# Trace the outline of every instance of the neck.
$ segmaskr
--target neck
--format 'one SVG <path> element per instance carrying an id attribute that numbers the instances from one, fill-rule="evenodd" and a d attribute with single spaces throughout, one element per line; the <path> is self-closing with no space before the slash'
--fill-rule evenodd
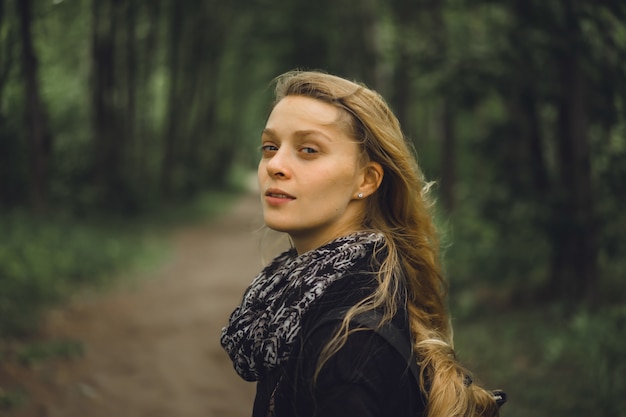
<path id="1" fill-rule="evenodd" d="M 322 236 L 317 235 L 312 237 L 310 236 L 302 236 L 290 234 L 290 237 L 299 256 L 300 255 L 320 247 L 338 238 L 352 234 L 363 229 L 358 228 L 349 228 L 331 234 L 327 234 Z"/>

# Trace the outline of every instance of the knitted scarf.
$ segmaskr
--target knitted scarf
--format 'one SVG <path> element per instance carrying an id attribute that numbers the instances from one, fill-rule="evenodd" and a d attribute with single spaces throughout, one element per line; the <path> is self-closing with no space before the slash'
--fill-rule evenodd
<path id="1" fill-rule="evenodd" d="M 242 302 L 231 315 L 228 325 L 222 329 L 221 343 L 233 362 L 236 371 L 246 381 L 262 380 L 269 371 L 284 363 L 289 357 L 292 348 L 300 332 L 302 319 L 312 304 L 322 296 L 330 284 L 361 268 L 360 264 L 365 260 L 369 261 L 376 246 L 382 243 L 383 235 L 376 233 L 361 232 L 356 234 L 341 237 L 316 249 L 298 256 L 294 248 L 277 256 L 252 282 L 244 294 Z"/>

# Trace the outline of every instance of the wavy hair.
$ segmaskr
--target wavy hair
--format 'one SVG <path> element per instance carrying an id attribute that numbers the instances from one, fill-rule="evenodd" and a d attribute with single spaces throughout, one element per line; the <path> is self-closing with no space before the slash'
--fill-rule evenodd
<path id="1" fill-rule="evenodd" d="M 431 211 L 433 204 L 429 194 L 430 183 L 426 181 L 418 165 L 414 150 L 405 137 L 399 123 L 382 96 L 361 84 L 322 72 L 312 71 L 292 71 L 275 78 L 275 104 L 287 96 L 305 96 L 331 104 L 342 111 L 338 121 L 361 146 L 361 162 L 375 161 L 383 166 L 384 174 L 380 188 L 366 200 L 366 208 L 362 221 L 363 229 L 378 231 L 385 236 L 384 246 L 375 258 L 382 258 L 377 273 L 378 286 L 374 293 L 350 309 L 340 329 L 323 350 L 318 361 L 317 374 L 326 361 L 343 346 L 350 332 L 349 323 L 354 316 L 369 310 L 378 309 L 384 311 L 384 321 L 392 319 L 401 304 L 406 304 L 413 346 L 421 372 L 419 386 L 427 398 L 426 416 L 431 417 L 498 416 L 498 408 L 492 394 L 473 383 L 467 384 L 469 374 L 456 359 L 452 344 L 452 332 L 445 303 L 447 286 L 442 274 L 438 238 Z"/>

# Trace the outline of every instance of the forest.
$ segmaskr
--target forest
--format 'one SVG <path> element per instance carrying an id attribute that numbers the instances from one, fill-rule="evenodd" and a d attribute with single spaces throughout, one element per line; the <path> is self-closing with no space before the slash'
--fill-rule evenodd
<path id="1" fill-rule="evenodd" d="M 257 166 L 259 136 L 272 101 L 271 79 L 290 69 L 319 69 L 362 82 L 386 97 L 416 149 L 427 178 L 437 182 L 437 214 L 443 240 L 444 262 L 450 285 L 450 302 L 461 357 L 488 373 L 480 378 L 511 392 L 503 416 L 626 416 L 626 343 L 626 238 L 626 2 L 619 0 L 274 0 L 241 0 L 233 3 L 209 0 L 0 0 L 0 362 L 10 340 L 23 340 L 35 331 L 38 315 L 79 286 L 99 284 L 116 271 L 123 270 L 155 250 L 145 243 L 144 230 L 172 221 L 173 211 L 241 190 L 241 179 Z M 0 388 L 0 407 L 10 403 Z"/>

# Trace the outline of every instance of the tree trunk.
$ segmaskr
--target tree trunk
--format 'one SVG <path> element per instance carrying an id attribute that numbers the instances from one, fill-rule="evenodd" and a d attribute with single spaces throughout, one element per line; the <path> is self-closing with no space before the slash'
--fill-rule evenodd
<path id="1" fill-rule="evenodd" d="M 442 157 L 441 161 L 442 165 L 441 170 L 441 197 L 444 208 L 449 214 L 453 212 L 455 205 L 456 164 L 456 151 L 457 145 L 453 114 L 449 99 L 444 98 L 442 106 L 442 115 L 441 119 L 442 127 L 442 146 L 441 153 Z"/>
<path id="2" fill-rule="evenodd" d="M 391 84 L 391 103 L 395 113 L 404 129 L 406 133 L 410 135 L 411 127 L 409 109 L 412 98 L 412 82 L 411 71 L 413 67 L 412 62 L 413 59 L 411 50 L 411 46 L 414 41 L 413 34 L 413 29 L 418 18 L 419 14 L 418 5 L 407 0 L 395 1 L 390 4 L 392 13 L 394 18 L 394 24 L 396 32 L 394 43 L 394 47 L 397 58 L 394 63 Z"/>
<path id="3" fill-rule="evenodd" d="M 126 22 L 125 33 L 126 47 L 125 51 L 126 67 L 126 105 L 125 119 L 126 117 L 125 129 L 126 145 L 129 150 L 134 150 L 132 143 L 136 138 L 136 106 L 137 84 L 137 55 L 136 40 L 137 14 L 135 2 L 131 0 L 127 0 L 126 5 Z M 130 155 L 134 161 L 135 152 Z"/>
<path id="4" fill-rule="evenodd" d="M 455 117 L 453 99 L 450 94 L 444 94 L 441 109 L 442 114 L 441 121 L 442 142 L 441 155 L 441 197 L 444 208 L 449 214 L 452 213 L 455 207 L 455 193 L 457 164 L 456 157 L 457 140 L 455 126 Z M 432 39 L 438 50 L 442 61 L 448 61 L 448 44 L 446 23 L 444 19 L 441 1 L 428 3 L 428 15 L 432 21 L 433 29 Z"/>
<path id="5" fill-rule="evenodd" d="M 156 63 L 157 51 L 161 45 L 158 42 L 160 32 L 162 28 L 160 24 L 161 18 L 161 1 L 151 1 L 145 3 L 146 13 L 145 18 L 147 26 L 145 38 L 139 49 L 140 57 L 137 63 L 137 75 L 142 85 L 137 90 L 137 100 L 141 103 L 153 103 L 153 93 L 149 85 L 149 81 L 153 72 Z M 139 107 L 143 112 L 141 117 L 136 118 L 136 123 L 135 130 L 136 134 L 135 143 L 135 153 L 134 166 L 137 181 L 141 183 L 150 183 L 154 180 L 148 176 L 147 164 L 150 159 L 150 150 L 148 137 L 152 136 L 154 132 L 153 126 L 145 115 L 146 113 L 143 105 Z"/>
<path id="6" fill-rule="evenodd" d="M 549 181 L 542 143 L 541 124 L 537 109 L 535 92 L 532 88 L 528 87 L 522 91 L 521 98 L 521 105 L 524 118 L 524 131 L 525 141 L 528 145 L 529 155 L 529 166 L 531 171 L 532 183 L 537 195 L 541 197 L 545 196 L 549 186 Z"/>
<path id="7" fill-rule="evenodd" d="M 92 0 L 92 75 L 93 83 L 91 92 L 92 96 L 93 125 L 94 135 L 95 164 L 96 184 L 102 192 L 107 193 L 108 186 L 109 168 L 114 169 L 111 165 L 112 161 L 110 147 L 110 141 L 113 136 L 113 118 L 111 114 L 114 86 L 114 65 L 115 61 L 114 44 L 111 34 L 113 30 L 112 25 L 112 6 L 109 0 Z"/>
<path id="8" fill-rule="evenodd" d="M 31 30 L 32 14 L 32 5 L 31 0 L 19 0 L 17 4 L 17 11 L 20 24 L 20 31 L 22 51 L 22 66 L 26 100 L 26 113 L 30 147 L 29 164 L 31 199 L 32 208 L 38 212 L 43 212 L 47 209 L 48 201 L 48 186 L 49 164 L 52 148 L 52 137 L 47 125 L 46 116 L 39 89 L 38 78 L 38 64 L 34 48 Z"/>
<path id="9" fill-rule="evenodd" d="M 172 5 L 172 13 L 170 19 L 169 38 L 169 82 L 167 124 L 163 146 L 163 157 L 161 167 L 161 175 L 160 188 L 162 196 L 166 198 L 170 196 L 172 192 L 175 158 L 175 145 L 180 113 L 179 89 L 180 77 L 179 49 L 181 45 L 180 33 L 182 29 L 183 11 L 182 6 L 179 1 L 174 1 Z"/>
<path id="10" fill-rule="evenodd" d="M 95 181 L 99 194 L 100 204 L 111 209 L 126 210 L 133 208 L 133 198 L 129 191 L 126 160 L 129 147 L 128 124 L 129 117 L 134 117 L 128 107 L 128 95 L 135 93 L 126 91 L 129 84 L 125 50 L 122 46 L 127 39 L 125 27 L 122 23 L 125 16 L 125 4 L 118 0 L 93 0 L 92 5 L 92 107 L 93 114 Z"/>
<path id="11" fill-rule="evenodd" d="M 392 105 L 400 123 L 405 131 L 409 129 L 409 105 L 411 98 L 410 58 L 406 45 L 407 40 L 403 39 L 397 39 L 397 52 L 398 56 L 394 71 L 392 82 Z"/>
<path id="12" fill-rule="evenodd" d="M 574 301 L 586 300 L 593 305 L 597 297 L 597 258 L 598 254 L 597 233 L 593 209 L 590 148 L 588 136 L 587 113 L 585 97 L 585 82 L 581 66 L 574 51 L 568 50 L 560 58 L 561 96 L 558 117 L 558 154 L 562 192 L 553 214 L 554 224 L 558 225 L 553 236 L 554 254 L 552 261 L 552 277 L 551 288 Z M 580 36 L 580 30 L 570 2 L 565 0 L 565 16 L 569 37 L 576 39 Z"/>
<path id="13" fill-rule="evenodd" d="M 10 75 L 13 62 L 13 49 L 11 46 L 14 41 L 14 34 L 11 26 L 6 19 L 6 12 L 4 0 L 0 0 L 0 31 L 5 35 L 3 40 L 4 44 L 0 54 L 0 97 L 1 97 Z"/>
<path id="14" fill-rule="evenodd" d="M 333 9 L 334 18 L 331 23 L 342 27 L 340 34 L 334 39 L 330 38 L 328 47 L 332 52 L 330 56 L 330 65 L 333 70 L 345 76 L 357 78 L 373 89 L 380 90 L 382 86 L 381 81 L 381 70 L 378 65 L 381 61 L 377 43 L 377 5 L 375 1 L 369 0 L 349 0 L 342 2 L 338 2 Z"/>

